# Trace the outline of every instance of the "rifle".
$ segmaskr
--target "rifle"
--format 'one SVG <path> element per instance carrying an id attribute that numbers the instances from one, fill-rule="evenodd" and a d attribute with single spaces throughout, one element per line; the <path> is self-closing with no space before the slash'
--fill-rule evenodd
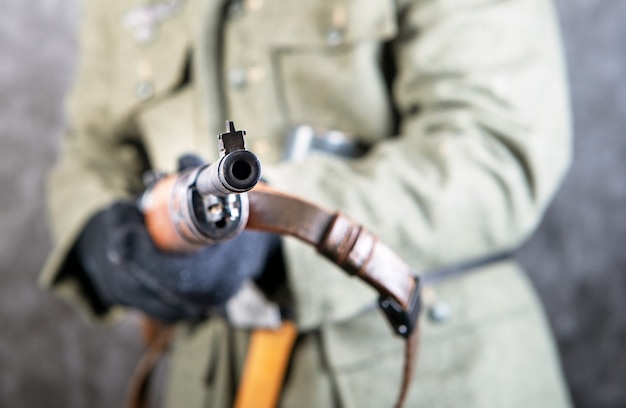
<path id="1" fill-rule="evenodd" d="M 245 228 L 249 215 L 249 206 L 246 193 L 258 183 L 261 173 L 260 161 L 255 154 L 245 149 L 244 139 L 245 131 L 235 129 L 233 121 L 227 121 L 226 132 L 218 135 L 218 142 L 220 155 L 219 160 L 210 165 L 204 165 L 182 170 L 180 173 L 159 178 L 149 186 L 140 199 L 140 207 L 144 215 L 147 229 L 155 244 L 160 250 L 182 253 L 189 253 L 208 245 L 233 238 Z"/>
<path id="2" fill-rule="evenodd" d="M 259 182 L 261 171 L 260 161 L 252 152 L 245 150 L 244 140 L 245 130 L 236 130 L 233 121 L 226 121 L 226 132 L 218 135 L 220 159 L 211 165 L 199 166 L 159 179 L 148 188 L 140 200 L 140 207 L 144 213 L 147 229 L 158 248 L 167 251 L 188 253 L 207 245 L 233 238 L 246 228 L 293 236 L 317 248 L 319 252 L 351 275 L 357 276 L 380 293 L 379 304 L 397 334 L 406 338 L 405 365 L 402 385 L 396 408 L 401 406 L 407 392 L 416 352 L 418 333 L 418 318 L 421 307 L 421 287 L 419 278 L 406 263 L 371 233 L 339 212 L 329 211 L 302 199 L 279 191 Z M 246 403 L 236 403 L 236 407 L 244 407 Z M 295 339 L 295 328 L 291 334 Z M 280 385 L 280 377 L 276 381 Z"/>

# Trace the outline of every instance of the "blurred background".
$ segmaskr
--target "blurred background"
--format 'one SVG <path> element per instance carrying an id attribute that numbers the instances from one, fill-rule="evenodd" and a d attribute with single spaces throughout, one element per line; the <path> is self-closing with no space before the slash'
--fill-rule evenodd
<path id="1" fill-rule="evenodd" d="M 110 327 L 91 327 L 78 312 L 35 286 L 37 275 L 51 246 L 44 221 L 44 180 L 55 160 L 64 122 L 62 100 L 71 83 L 77 48 L 75 30 L 80 14 L 75 0 L 3 0 L 0 24 L 0 407 L 120 407 L 127 380 L 142 347 L 133 324 Z M 526 266 L 542 298 L 555 331 L 573 399 L 577 408 L 626 407 L 626 222 L 626 83 L 626 2 L 611 0 L 558 0 L 569 70 L 575 131 L 575 163 L 539 230 L 519 254 L 520 261 Z"/>

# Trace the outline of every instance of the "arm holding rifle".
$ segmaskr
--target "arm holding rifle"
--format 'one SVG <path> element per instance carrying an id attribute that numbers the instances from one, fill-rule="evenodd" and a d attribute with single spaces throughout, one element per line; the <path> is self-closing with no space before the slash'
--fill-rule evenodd
<path id="1" fill-rule="evenodd" d="M 177 174 L 156 180 L 145 192 L 140 201 L 141 212 L 133 202 L 117 202 L 97 213 L 87 224 L 77 241 L 76 252 L 89 280 L 105 305 L 120 304 L 137 308 L 164 322 L 202 318 L 211 308 L 220 307 L 236 292 L 244 280 L 261 275 L 270 256 L 275 256 L 280 247 L 278 236 L 266 233 L 242 231 L 246 224 L 248 212 L 248 203 L 245 192 L 255 186 L 260 177 L 260 166 L 256 156 L 243 148 L 243 131 L 235 131 L 232 121 L 228 131 L 220 136 L 221 160 L 211 165 L 195 165 L 182 170 Z"/>

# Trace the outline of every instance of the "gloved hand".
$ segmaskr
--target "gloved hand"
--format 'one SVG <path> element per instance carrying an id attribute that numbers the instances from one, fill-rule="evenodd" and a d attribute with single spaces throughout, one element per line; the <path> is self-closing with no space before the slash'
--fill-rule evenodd
<path id="1" fill-rule="evenodd" d="M 171 322 L 182 319 L 195 319 L 203 317 L 210 308 L 222 305 L 234 294 L 246 279 L 258 277 L 263 273 L 266 265 L 271 259 L 280 256 L 280 236 L 268 233 L 245 231 L 232 240 L 206 247 L 195 253 L 186 255 L 164 253 L 155 247 L 146 230 L 142 215 L 133 204 L 119 202 L 96 214 L 88 223 L 78 239 L 75 250 L 88 278 L 105 305 L 119 304 L 137 308 L 162 321 Z"/>

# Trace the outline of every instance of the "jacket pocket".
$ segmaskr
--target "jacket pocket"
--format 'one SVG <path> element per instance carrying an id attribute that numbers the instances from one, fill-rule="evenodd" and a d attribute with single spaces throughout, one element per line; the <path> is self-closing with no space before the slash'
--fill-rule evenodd
<path id="1" fill-rule="evenodd" d="M 135 118 L 140 133 L 152 168 L 169 173 L 177 171 L 178 160 L 182 155 L 192 153 L 197 155 L 207 162 L 211 162 L 217 158 L 217 147 L 214 139 L 203 133 L 199 129 L 196 99 L 190 87 L 186 87 L 181 90 L 161 98 L 143 107 L 136 113 Z"/>
<path id="2" fill-rule="evenodd" d="M 307 124 L 353 133 L 368 144 L 390 134 L 392 117 L 389 88 L 381 66 L 381 55 L 384 43 L 396 36 L 397 28 L 395 4 L 391 1 L 369 0 L 331 1 L 281 2 L 282 9 L 276 13 L 277 24 L 271 26 L 268 40 L 276 81 L 277 93 L 282 103 L 286 120 L 290 125 Z"/>
<path id="3" fill-rule="evenodd" d="M 331 48 L 364 40 L 379 40 L 392 37 L 397 32 L 395 2 L 387 0 L 359 0 L 319 1 L 307 0 L 296 2 L 280 2 L 280 7 L 275 12 L 275 21 L 279 22 L 270 26 L 270 41 L 273 47 L 285 50 L 301 51 L 306 48 L 311 51 L 327 48 Z"/>
<path id="4" fill-rule="evenodd" d="M 189 34 L 185 27 L 184 7 L 186 3 L 181 1 L 163 1 L 150 3 L 133 1 L 117 7 L 112 17 L 117 20 L 113 22 L 118 28 L 111 33 L 111 40 L 116 44 L 115 53 L 109 63 L 113 66 L 112 85 L 113 110 L 117 117 L 123 118 L 128 114 L 163 97 L 182 84 L 185 79 L 190 47 Z"/>

